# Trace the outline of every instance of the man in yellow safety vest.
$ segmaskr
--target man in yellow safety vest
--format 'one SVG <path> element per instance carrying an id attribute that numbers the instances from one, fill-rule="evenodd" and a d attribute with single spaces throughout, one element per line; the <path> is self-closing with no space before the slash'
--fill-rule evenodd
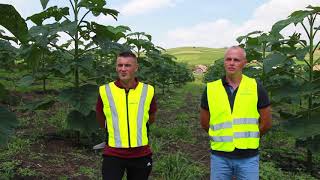
<path id="1" fill-rule="evenodd" d="M 127 180 L 147 180 L 152 168 L 152 154 L 148 140 L 148 124 L 155 122 L 156 102 L 154 96 L 154 90 L 153 86 L 138 81 L 138 79 L 134 76 L 138 69 L 137 57 L 131 52 L 123 52 L 118 55 L 116 65 L 116 70 L 118 74 L 118 79 L 114 81 L 99 87 L 99 96 L 96 107 L 97 120 L 102 128 L 106 128 L 107 133 L 106 144 L 104 148 L 102 171 L 103 179 L 108 180 L 121 180 L 126 170 Z"/>
<path id="2" fill-rule="evenodd" d="M 259 179 L 259 154 L 258 150 L 260 137 L 268 131 L 271 127 L 271 111 L 270 102 L 266 91 L 261 84 L 256 82 L 256 80 L 243 75 L 242 71 L 247 62 L 245 50 L 238 46 L 233 46 L 227 49 L 224 59 L 225 76 L 218 80 L 208 83 L 201 99 L 200 118 L 202 128 L 209 134 L 211 151 L 211 180 L 221 179 L 228 180 L 235 176 L 237 180 L 254 180 Z"/>

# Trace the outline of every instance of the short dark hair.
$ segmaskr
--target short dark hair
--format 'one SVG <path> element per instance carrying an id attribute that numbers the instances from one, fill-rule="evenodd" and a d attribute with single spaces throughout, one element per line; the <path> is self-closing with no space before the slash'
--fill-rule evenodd
<path id="1" fill-rule="evenodd" d="M 122 52 L 118 54 L 118 57 L 131 57 L 137 59 L 136 55 L 132 52 L 130 51 L 124 51 L 126 52 Z"/>

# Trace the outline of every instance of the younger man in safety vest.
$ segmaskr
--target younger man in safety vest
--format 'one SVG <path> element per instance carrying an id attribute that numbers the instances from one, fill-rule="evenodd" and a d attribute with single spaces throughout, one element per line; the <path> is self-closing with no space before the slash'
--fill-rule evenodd
<path id="1" fill-rule="evenodd" d="M 103 179 L 108 180 L 121 180 L 126 170 L 127 180 L 147 180 L 152 168 L 152 153 L 149 145 L 147 132 L 148 124 L 154 123 L 156 109 L 157 109 L 154 97 L 154 90 L 153 86 L 138 81 L 138 79 L 134 76 L 138 69 L 138 65 L 136 55 L 130 52 L 123 52 L 118 55 L 116 65 L 116 70 L 118 74 L 118 79 L 114 81 L 99 87 L 99 96 L 96 107 L 97 117 L 99 123 L 101 127 L 106 128 L 107 134 L 106 144 L 104 148 L 102 171 Z"/>

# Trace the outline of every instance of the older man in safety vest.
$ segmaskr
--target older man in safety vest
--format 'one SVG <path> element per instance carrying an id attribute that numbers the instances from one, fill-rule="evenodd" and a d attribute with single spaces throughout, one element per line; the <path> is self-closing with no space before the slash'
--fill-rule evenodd
<path id="1" fill-rule="evenodd" d="M 138 79 L 134 76 L 138 69 L 137 57 L 131 52 L 123 52 L 118 55 L 116 65 L 116 70 L 118 74 L 118 79 L 114 81 L 99 87 L 99 96 L 96 107 L 98 121 L 101 127 L 106 128 L 107 133 L 106 144 L 104 148 L 102 171 L 103 179 L 112 180 L 121 180 L 126 170 L 127 180 L 147 180 L 152 168 L 152 153 L 149 145 L 148 136 L 148 124 L 152 123 L 155 119 L 156 105 L 153 86 L 138 81 Z"/>
<path id="2" fill-rule="evenodd" d="M 247 62 L 245 50 L 240 47 L 234 46 L 227 49 L 224 59 L 224 66 L 226 74 L 221 79 L 208 83 L 201 99 L 200 118 L 202 128 L 209 134 L 211 150 L 211 180 L 221 179 L 228 180 L 235 176 L 237 180 L 255 180 L 259 179 L 259 154 L 258 150 L 260 137 L 268 131 L 271 127 L 271 110 L 268 95 L 266 91 L 256 80 L 243 75 L 242 71 Z"/>

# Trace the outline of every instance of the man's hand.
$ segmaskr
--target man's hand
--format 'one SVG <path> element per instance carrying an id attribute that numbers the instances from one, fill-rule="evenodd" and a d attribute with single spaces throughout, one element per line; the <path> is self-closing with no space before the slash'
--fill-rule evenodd
<path id="1" fill-rule="evenodd" d="M 259 122 L 259 126 L 260 136 L 264 135 L 272 126 L 272 119 L 271 110 L 271 106 L 269 106 L 258 110 L 260 115 Z"/>
<path id="2" fill-rule="evenodd" d="M 152 124 L 155 120 L 156 113 L 154 112 L 155 113 L 150 113 L 149 116 L 149 121 L 148 119 L 149 124 Z"/>
<path id="3" fill-rule="evenodd" d="M 208 110 L 201 108 L 200 108 L 200 122 L 203 129 L 204 129 L 207 133 L 209 129 L 210 113 Z"/>

